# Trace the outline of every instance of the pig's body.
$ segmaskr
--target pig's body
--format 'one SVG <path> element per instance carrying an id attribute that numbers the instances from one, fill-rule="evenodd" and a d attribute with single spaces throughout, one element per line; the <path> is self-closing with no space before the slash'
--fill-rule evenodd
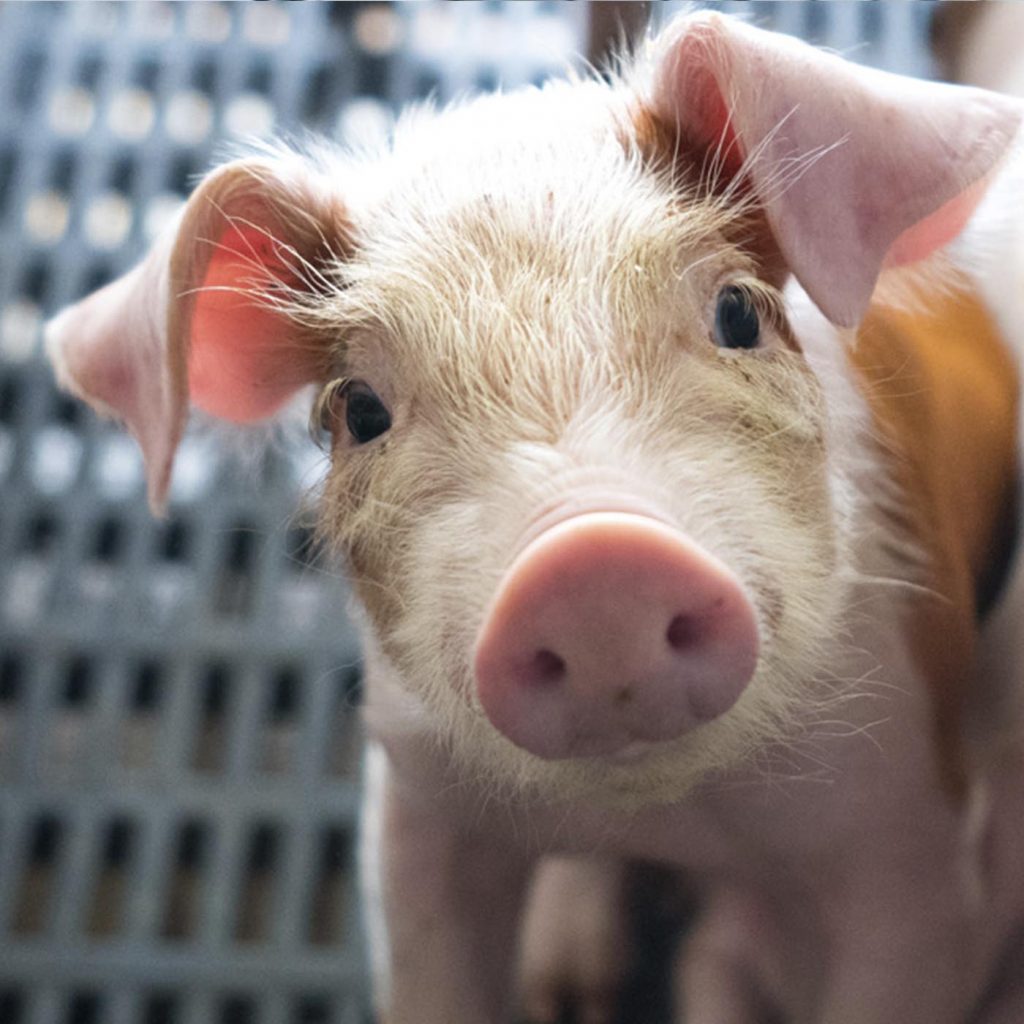
<path id="1" fill-rule="evenodd" d="M 997 265 L 1021 303 L 1010 265 L 1021 251 L 1016 158 L 1004 159 L 1021 124 L 1020 106 L 988 94 L 928 87 L 866 72 L 715 16 L 699 15 L 672 28 L 620 83 L 564 83 L 405 120 L 390 151 L 367 160 L 276 153 L 220 167 L 201 184 L 177 228 L 138 269 L 55 320 L 48 342 L 65 382 L 103 410 L 119 413 L 144 445 L 153 503 L 161 503 L 188 403 L 237 422 L 268 418 L 304 383 L 315 383 L 334 458 L 322 499 L 322 532 L 346 555 L 364 621 L 369 749 L 363 864 L 380 1008 L 389 1024 L 498 1024 L 509 1019 L 517 928 L 529 875 L 543 855 L 565 852 L 658 860 L 686 871 L 706 898 L 679 975 L 687 1024 L 963 1024 L 976 1007 L 1024 918 L 1021 730 L 1005 712 L 1022 686 L 1011 651 L 1018 608 L 1001 610 L 978 678 L 976 612 L 993 595 L 1009 543 L 1003 511 L 1016 483 L 1016 369 L 1003 343 L 976 319 L 968 343 L 897 330 L 900 315 L 866 308 L 883 264 L 917 264 L 959 235 L 953 257 L 980 281 Z M 590 1019 L 600 1021 L 610 998 L 590 972 Z M 1016 996 L 1007 991 L 979 1024 L 1003 1024 Z M 989 197 L 966 235 L 963 226 L 987 189 Z M 950 302 L 942 287 L 925 304 Z"/>
<path id="2" fill-rule="evenodd" d="M 720 986 L 742 1002 L 751 972 L 792 1021 L 820 1024 L 961 1023 L 975 1005 L 1012 930 L 1024 925 L 1023 837 L 1011 827 L 1021 816 L 1024 778 L 1016 758 L 997 764 L 998 794 L 978 778 L 956 793 L 959 750 L 939 750 L 936 703 L 978 686 L 966 636 L 973 632 L 974 594 L 987 567 L 975 566 L 970 592 L 950 594 L 931 574 L 931 564 L 947 557 L 905 526 L 916 519 L 907 503 L 930 504 L 943 494 L 902 492 L 894 480 L 906 460 L 942 456 L 967 474 L 956 484 L 993 513 L 990 520 L 976 525 L 994 562 L 1004 558 L 998 513 L 1012 498 L 1011 430 L 1016 389 L 1013 364 L 1003 348 L 971 346 L 981 369 L 1003 383 L 989 438 L 968 436 L 979 416 L 992 421 L 991 409 L 942 349 L 932 370 L 954 380 L 963 398 L 948 422 L 959 449 L 923 455 L 923 438 L 909 433 L 877 444 L 879 408 L 888 400 L 911 404 L 925 385 L 902 367 L 911 350 L 876 365 L 824 318 L 797 286 L 789 286 L 789 323 L 825 394 L 832 497 L 847 559 L 832 582 L 845 610 L 835 623 L 828 652 L 807 675 L 804 710 L 793 715 L 791 733 L 681 801 L 619 811 L 593 792 L 568 803 L 504 793 L 484 762 L 452 766 L 448 747 L 437 748 L 437 719 L 402 686 L 401 677 L 367 635 L 367 723 L 373 741 L 374 806 L 401 800 L 385 795 L 392 784 L 416 806 L 410 823 L 396 826 L 397 836 L 371 829 L 364 859 L 385 903 L 392 885 L 395 923 L 422 897 L 437 917 L 376 929 L 380 964 L 398 964 L 387 987 L 424 1022 L 432 996 L 442 1001 L 436 1020 L 498 1021 L 501 986 L 483 966 L 466 968 L 484 951 L 491 966 L 508 964 L 519 885 L 539 852 L 607 853 L 677 865 L 700 882 L 713 916 L 719 894 L 737 964 L 701 963 L 686 969 L 695 1001 L 688 1021 L 761 1021 L 766 1010 L 756 998 L 733 1018 L 703 988 Z M 1000 185 L 961 246 L 962 262 L 983 278 L 986 259 L 1005 267 L 1017 250 L 1010 223 L 997 215 L 1014 189 Z M 555 500 L 587 506 L 596 483 L 615 495 L 618 469 L 595 462 L 574 491 L 571 454 L 562 453 Z M 391 843 L 415 851 L 408 865 L 388 867 Z M 923 594 L 931 587 L 961 602 L 947 619 L 943 602 Z M 485 871 L 478 892 L 466 877 L 470 857 Z M 929 296 L 926 284 L 922 307 L 948 304 L 941 284 Z M 660 489 L 645 479 L 630 494 L 653 499 Z M 460 921 L 460 895 L 480 920 Z M 440 936 L 444 917 L 454 926 L 451 947 Z M 519 530 L 538 512 L 525 506 Z M 467 854 L 463 842 L 482 843 L 483 850 Z M 938 430 L 919 420 L 899 427 Z M 453 991 L 435 980 L 448 974 Z"/>
<path id="3" fill-rule="evenodd" d="M 795 1024 L 965 1023 L 993 978 L 994 967 L 1024 923 L 1024 760 L 1017 737 L 994 758 L 988 750 L 968 790 L 953 797 L 936 756 L 934 692 L 909 638 L 908 610 L 921 595 L 896 583 L 908 575 L 888 516 L 867 499 L 894 470 L 873 440 L 872 408 L 857 370 L 831 325 L 793 288 L 791 323 L 825 387 L 827 405 L 835 412 L 833 458 L 846 460 L 858 510 L 849 516 L 859 535 L 851 558 L 865 579 L 851 588 L 849 630 L 820 666 L 821 677 L 849 695 L 837 708 L 794 722 L 793 738 L 761 751 L 755 762 L 718 778 L 681 802 L 619 813 L 598 802 L 507 801 L 453 769 L 422 709 L 415 706 L 379 651 L 368 658 L 366 712 L 370 735 L 371 822 L 363 861 L 385 907 L 392 885 L 399 922 L 420 898 L 429 900 L 434 919 L 416 919 L 406 938 L 378 922 L 376 951 L 400 1006 L 407 1000 L 426 1021 L 432 995 L 445 1000 L 435 1019 L 498 1020 L 501 985 L 485 970 L 465 970 L 483 947 L 501 964 L 508 959 L 481 941 L 496 942 L 503 901 L 494 899 L 494 887 L 514 889 L 536 854 L 553 852 L 647 859 L 683 868 L 708 902 L 680 987 L 690 1023 L 768 1021 L 771 1005 Z M 1001 676 L 985 686 L 1014 693 L 1019 688 L 1011 671 L 1019 630 L 1010 649 L 992 653 Z M 451 947 L 440 938 L 462 896 L 480 919 L 455 930 Z M 376 808 L 403 805 L 406 798 L 416 808 L 390 837 Z M 870 385 L 906 395 L 907 382 L 877 366 Z M 472 860 L 487 868 L 478 890 L 468 882 L 466 849 L 479 843 Z M 381 841 L 416 851 L 409 863 L 392 867 Z M 610 1012 L 609 992 L 589 979 L 592 1011 Z M 579 912 L 558 902 L 547 910 L 553 930 L 573 927 L 557 917 Z M 979 413 L 967 397 L 962 428 Z M 422 955 L 432 958 L 433 968 L 416 969 Z M 438 972 L 447 976 L 454 990 L 437 985 Z M 1004 615 L 1020 623 L 1020 606 Z M 554 966 L 550 984 L 565 983 Z M 1009 368 L 1001 353 L 994 372 Z M 519 909 L 510 894 L 507 913 Z"/>

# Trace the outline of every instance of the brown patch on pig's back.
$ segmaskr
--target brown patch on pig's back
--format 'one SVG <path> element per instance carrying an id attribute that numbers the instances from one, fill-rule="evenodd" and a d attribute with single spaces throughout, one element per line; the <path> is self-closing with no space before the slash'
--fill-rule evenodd
<path id="1" fill-rule="evenodd" d="M 964 723 L 971 696 L 972 662 L 979 617 L 997 588 L 1012 547 L 1015 515 L 1018 378 L 1016 367 L 983 305 L 970 293 L 937 297 L 926 312 L 873 308 L 860 328 L 853 361 L 865 384 L 882 455 L 901 491 L 887 515 L 896 537 L 920 548 L 926 562 L 926 577 L 910 576 L 937 596 L 914 598 L 910 626 L 914 651 L 928 682 L 934 704 L 934 724 L 940 773 L 951 794 L 962 794 L 965 780 Z"/>

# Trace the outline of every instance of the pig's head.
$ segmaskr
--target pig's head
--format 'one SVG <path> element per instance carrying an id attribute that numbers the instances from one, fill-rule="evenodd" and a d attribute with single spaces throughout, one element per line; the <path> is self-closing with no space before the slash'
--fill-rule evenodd
<path id="1" fill-rule="evenodd" d="M 406 117 L 389 151 L 370 157 L 275 152 L 221 166 L 198 187 L 178 224 L 138 268 L 54 320 L 47 340 L 65 385 L 125 421 L 143 447 L 153 505 L 161 506 L 189 403 L 236 423 L 266 420 L 307 384 L 319 390 L 313 413 L 334 439 L 320 515 L 324 534 L 347 560 L 376 658 L 416 697 L 453 756 L 494 780 L 563 792 L 592 789 L 640 798 L 675 797 L 706 773 L 734 764 L 785 730 L 817 669 L 820 650 L 840 630 L 848 530 L 835 504 L 828 408 L 789 324 L 780 288 L 793 275 L 832 322 L 849 327 L 866 307 L 882 264 L 918 261 L 958 233 L 1019 122 L 1017 108 L 985 94 L 882 76 L 713 14 L 678 21 L 614 84 L 580 80 Z"/>

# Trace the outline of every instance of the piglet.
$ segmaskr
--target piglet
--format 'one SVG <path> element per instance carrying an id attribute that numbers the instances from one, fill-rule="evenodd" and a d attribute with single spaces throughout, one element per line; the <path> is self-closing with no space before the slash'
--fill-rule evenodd
<path id="1" fill-rule="evenodd" d="M 688 1024 L 959 1024 L 986 1021 L 986 995 L 1024 919 L 1021 732 L 992 713 L 1024 679 L 977 676 L 979 616 L 998 604 L 1013 542 L 1018 342 L 1000 331 L 976 283 L 1021 253 L 1019 103 L 981 90 L 921 83 L 869 70 L 712 12 L 677 19 L 609 81 L 585 77 L 405 115 L 382 152 L 267 149 L 216 168 L 198 186 L 177 223 L 135 270 L 55 318 L 46 341 L 63 386 L 125 423 L 144 450 L 151 505 L 161 510 L 190 405 L 234 423 L 261 423 L 311 389 L 314 421 L 330 432 L 332 465 L 320 502 L 320 532 L 348 565 L 365 635 L 367 755 L 361 865 L 378 1009 L 388 1024 L 497 1024 L 513 1019 L 513 962 L 524 894 L 541 857 L 595 855 L 547 893 L 531 940 L 584 966 L 534 972 L 527 998 L 548 1021 L 560 1011 L 551 984 L 577 985 L 585 1021 L 608 1020 L 613 999 L 584 949 L 554 940 L 566 926 L 608 946 L 620 862 L 639 858 L 677 867 L 701 893 L 701 916 L 680 955 L 678 1011 Z M 1024 986 L 1003 1001 L 1024 1021 Z M 997 759 L 985 743 L 998 723 L 1005 739 Z M 1002 302 L 1024 303 L 1024 278 Z"/>

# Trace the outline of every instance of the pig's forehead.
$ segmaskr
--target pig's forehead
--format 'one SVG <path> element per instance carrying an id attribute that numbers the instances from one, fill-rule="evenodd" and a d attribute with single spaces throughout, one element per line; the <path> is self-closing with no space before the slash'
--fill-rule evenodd
<path id="1" fill-rule="evenodd" d="M 575 167 L 583 170 L 596 153 L 610 155 L 616 141 L 616 118 L 625 110 L 624 97 L 598 82 L 569 83 L 555 82 L 541 89 L 531 88 L 505 94 L 488 95 L 439 111 L 427 106 L 409 109 L 397 124 L 390 153 L 369 167 L 370 177 L 360 180 L 362 198 L 370 209 L 398 196 L 407 204 L 435 201 L 446 194 L 457 194 L 482 175 L 492 184 L 518 179 L 523 187 L 556 170 L 570 175 Z"/>
<path id="2" fill-rule="evenodd" d="M 680 193 L 678 186 L 648 166 L 630 142 L 631 122 L 629 96 L 594 81 L 480 99 L 452 111 L 414 113 L 399 124 L 391 152 L 361 167 L 350 207 L 360 245 L 346 275 L 362 301 L 375 289 L 396 314 L 405 300 L 413 314 L 429 309 L 432 316 L 457 311 L 471 292 L 478 311 L 488 309 L 487 295 L 528 315 L 531 302 L 548 303 L 547 289 L 557 287 L 561 305 L 594 308 L 595 300 L 628 307 L 680 282 L 685 268 L 719 235 L 703 207 Z"/>
<path id="3" fill-rule="evenodd" d="M 556 82 L 545 87 L 483 97 L 446 111 L 414 110 L 399 121 L 391 150 L 357 170 L 350 207 L 359 233 L 369 241 L 440 232 L 456 227 L 466 210 L 491 219 L 504 218 L 516 226 L 534 226 L 540 239 L 552 217 L 574 225 L 580 245 L 596 235 L 585 229 L 611 221 L 646 231 L 663 218 L 667 206 L 678 208 L 679 195 L 645 163 L 632 143 L 634 102 L 625 90 L 590 81 L 576 83 Z"/>

